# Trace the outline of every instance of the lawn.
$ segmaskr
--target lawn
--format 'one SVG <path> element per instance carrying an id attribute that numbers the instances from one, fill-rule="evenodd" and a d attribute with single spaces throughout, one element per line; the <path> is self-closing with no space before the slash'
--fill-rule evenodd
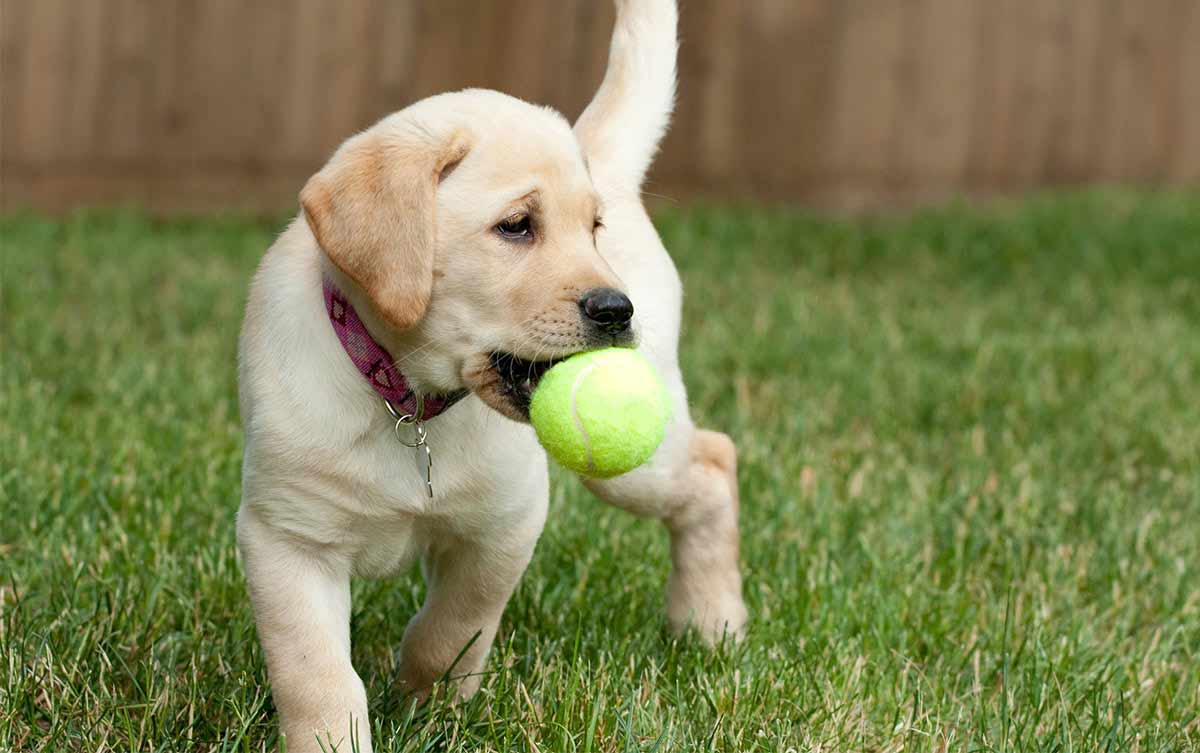
<path id="1" fill-rule="evenodd" d="M 417 575 L 355 584 L 354 656 L 371 698 L 378 748 L 389 751 L 1190 751 L 1200 742 L 1200 193 L 1095 193 L 1041 198 L 986 210 L 952 207 L 905 217 L 836 221 L 778 208 L 669 208 L 655 217 L 688 287 L 682 357 L 699 421 L 728 431 L 740 445 L 744 587 L 753 620 L 746 641 L 714 651 L 667 635 L 662 614 L 668 543 L 662 529 L 599 504 L 568 474 L 556 473 L 549 521 L 532 564 L 505 615 L 483 689 L 473 702 L 410 714 L 395 687 L 395 647 L 424 590 Z M 105 212 L 54 220 L 27 215 L 0 218 L 3 245 L 2 380 L 0 410 L 0 751 L 263 750 L 275 741 L 273 710 L 234 544 L 241 447 L 235 389 L 235 340 L 249 274 L 282 223 L 232 219 L 156 221 L 136 213 Z"/>

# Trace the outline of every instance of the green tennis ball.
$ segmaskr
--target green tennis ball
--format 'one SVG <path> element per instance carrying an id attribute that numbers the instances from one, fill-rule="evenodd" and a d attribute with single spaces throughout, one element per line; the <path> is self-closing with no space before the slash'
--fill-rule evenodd
<path id="1" fill-rule="evenodd" d="M 607 348 L 574 356 L 554 366 L 542 378 L 531 398 L 530 417 L 540 442 L 561 465 L 588 477 L 609 478 L 629 471 L 650 459 L 663 439 L 670 412 L 668 396 L 656 371 L 643 356 L 631 349 Z"/>

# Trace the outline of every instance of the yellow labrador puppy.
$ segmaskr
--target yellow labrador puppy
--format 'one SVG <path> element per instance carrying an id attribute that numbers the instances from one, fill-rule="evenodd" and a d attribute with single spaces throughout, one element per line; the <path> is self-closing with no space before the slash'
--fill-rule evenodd
<path id="1" fill-rule="evenodd" d="M 676 357 L 681 301 L 679 278 L 640 202 L 640 184 L 667 124 L 674 96 L 676 13 L 674 0 L 618 0 L 618 18 L 604 84 L 573 130 L 559 114 L 498 93 L 471 89 L 423 100 L 347 140 L 301 191 L 302 213 L 268 251 L 252 283 L 240 347 L 240 386 L 246 445 L 238 539 L 282 730 L 291 751 L 319 750 L 320 744 L 371 749 L 364 687 L 350 662 L 350 576 L 388 576 L 420 560 L 428 583 L 428 599 L 405 631 L 399 654 L 401 679 L 419 698 L 449 670 L 458 696 L 473 694 L 506 603 L 532 556 L 548 507 L 547 461 L 527 423 L 529 396 L 539 376 L 557 360 L 580 351 L 612 344 L 638 346 L 657 366 L 674 396 L 674 417 L 665 441 L 649 464 L 616 479 L 584 482 L 601 498 L 635 514 L 662 520 L 670 534 L 673 566 L 667 593 L 667 620 L 676 631 L 692 625 L 709 641 L 740 633 L 746 620 L 739 577 L 735 450 L 728 437 L 693 426 Z"/>

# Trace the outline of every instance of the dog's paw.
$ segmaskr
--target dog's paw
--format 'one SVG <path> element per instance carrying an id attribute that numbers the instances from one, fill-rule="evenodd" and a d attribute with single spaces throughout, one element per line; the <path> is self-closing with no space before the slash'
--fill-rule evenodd
<path id="1" fill-rule="evenodd" d="M 673 634 L 681 635 L 693 630 L 706 644 L 715 645 L 725 640 L 739 641 L 744 635 L 749 616 L 739 590 L 723 590 L 705 593 L 678 587 L 684 584 L 672 583 L 667 606 L 668 624 Z"/>

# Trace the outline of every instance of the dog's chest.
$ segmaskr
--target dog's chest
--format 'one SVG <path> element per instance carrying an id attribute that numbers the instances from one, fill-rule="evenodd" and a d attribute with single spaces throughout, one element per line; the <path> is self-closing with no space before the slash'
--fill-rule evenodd
<path id="1" fill-rule="evenodd" d="M 353 568 L 356 575 L 368 578 L 380 578 L 393 575 L 411 567 L 430 544 L 428 534 L 410 520 L 393 519 L 381 521 L 376 520 L 369 528 L 358 532 L 358 544 L 353 556 Z"/>
<path id="2" fill-rule="evenodd" d="M 332 400 L 312 400 L 306 412 L 298 414 L 288 405 L 260 402 L 248 436 L 244 495 L 252 505 L 275 499 L 270 505 L 272 522 L 298 536 L 341 551 L 358 574 L 375 577 L 389 575 L 408 566 L 440 537 L 477 540 L 515 529 L 534 510 L 545 507 L 546 489 L 545 457 L 530 429 L 489 413 L 477 400 L 467 400 L 427 423 L 429 455 L 398 440 L 389 421 L 371 404 L 352 411 Z M 432 497 L 426 484 L 422 464 L 431 456 Z"/>
<path id="3" fill-rule="evenodd" d="M 338 502 L 330 520 L 350 547 L 356 573 L 368 577 L 386 576 L 408 567 L 439 537 L 474 538 L 501 535 L 529 516 L 529 510 L 545 506 L 545 457 L 527 428 L 489 420 L 477 426 L 448 416 L 430 421 L 428 434 L 429 456 L 421 449 L 402 445 L 387 427 L 342 452 L 336 482 Z M 427 457 L 431 458 L 431 496 L 424 476 Z"/>

